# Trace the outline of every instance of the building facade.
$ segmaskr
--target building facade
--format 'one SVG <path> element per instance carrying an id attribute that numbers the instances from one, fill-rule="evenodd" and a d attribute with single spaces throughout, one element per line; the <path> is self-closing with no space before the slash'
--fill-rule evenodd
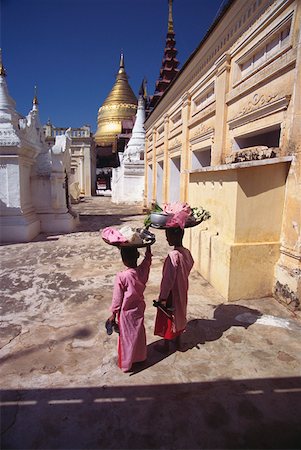
<path id="1" fill-rule="evenodd" d="M 89 125 L 85 125 L 79 128 L 70 128 L 69 131 L 71 138 L 71 170 L 69 184 L 78 183 L 80 195 L 85 196 L 95 195 L 96 187 L 96 164 L 95 145 L 91 129 Z M 49 120 L 46 125 L 44 125 L 45 140 L 48 145 L 53 145 L 55 140 L 56 136 L 64 135 L 68 128 L 57 127 L 53 126 Z"/>
<path id="2" fill-rule="evenodd" d="M 294 308 L 299 308 L 301 285 L 301 169 L 300 159 L 301 137 L 300 110 L 301 106 L 300 45 L 301 2 L 297 0 L 233 0 L 228 1 L 198 47 L 185 64 L 146 121 L 146 152 L 145 205 L 179 200 L 188 202 L 193 206 L 202 206 L 210 211 L 211 219 L 204 225 L 185 231 L 185 240 L 194 257 L 196 268 L 229 301 L 274 295 Z"/>

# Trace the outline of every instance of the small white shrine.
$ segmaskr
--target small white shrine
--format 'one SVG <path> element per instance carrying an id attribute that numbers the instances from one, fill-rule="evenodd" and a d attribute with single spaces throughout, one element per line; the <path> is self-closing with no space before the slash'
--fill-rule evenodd
<path id="1" fill-rule="evenodd" d="M 70 171 L 70 147 L 71 139 L 67 132 L 62 136 L 57 137 L 54 145 L 50 148 L 46 144 L 42 125 L 40 123 L 38 111 L 38 103 L 36 95 L 33 100 L 33 108 L 26 117 L 21 116 L 15 109 L 15 102 L 10 96 L 7 88 L 5 71 L 0 60 L 0 242 L 27 242 L 33 239 L 41 232 L 70 232 L 76 227 L 77 217 L 69 206 L 68 179 Z"/>
<path id="2" fill-rule="evenodd" d="M 144 127 L 145 115 L 145 106 L 143 96 L 139 95 L 138 106 L 135 123 L 133 128 L 132 135 L 123 153 L 119 153 L 120 167 L 112 170 L 112 202 L 117 203 L 126 203 L 130 204 L 141 203 L 143 202 L 144 189 L 144 162 L 145 140 L 145 131 Z"/>

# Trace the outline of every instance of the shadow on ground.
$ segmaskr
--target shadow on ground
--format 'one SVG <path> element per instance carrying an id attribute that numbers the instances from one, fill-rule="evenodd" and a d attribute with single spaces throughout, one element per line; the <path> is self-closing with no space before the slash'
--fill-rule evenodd
<path id="1" fill-rule="evenodd" d="M 58 240 L 60 235 L 71 235 L 75 233 L 90 232 L 97 232 L 109 226 L 116 227 L 128 225 L 131 226 L 130 224 L 131 218 L 135 218 L 135 221 L 139 220 L 139 215 L 142 228 L 145 216 L 136 214 L 79 214 L 79 223 L 73 231 L 66 233 L 62 232 L 58 233 L 41 233 L 30 242 L 38 242 L 51 241 Z M 8 245 L 10 243 L 3 243 L 5 244 L 0 244 L 0 246 L 4 245 Z M 12 244 L 16 245 L 19 243 L 14 243 Z"/>
<path id="2" fill-rule="evenodd" d="M 112 214 L 98 215 L 80 214 L 79 216 L 80 222 L 75 231 L 76 232 L 94 232 L 109 226 L 119 226 L 126 225 L 129 220 L 133 217 L 137 218 L 138 214 Z M 144 216 L 141 216 L 141 227 L 143 224 Z"/>
<path id="3" fill-rule="evenodd" d="M 53 389 L 5 390 L 1 392 L 2 399 L 1 418 L 3 449 L 178 449 L 300 449 L 301 385 L 301 377 L 287 378 L 273 378 L 234 380 L 223 380 L 208 382 L 135 386 Z"/>
<path id="4" fill-rule="evenodd" d="M 181 337 L 181 345 L 179 349 L 177 349 L 174 343 L 171 343 L 168 353 L 162 353 L 157 350 L 158 347 L 163 346 L 164 339 L 161 339 L 152 343 L 147 346 L 147 352 L 148 356 L 145 362 L 134 365 L 134 369 L 130 376 L 132 376 L 156 364 L 177 351 L 185 352 L 195 347 L 200 349 L 200 346 L 210 341 L 214 341 L 220 339 L 223 335 L 223 333 L 232 327 L 242 327 L 246 329 L 253 324 L 251 323 L 243 323 L 236 319 L 237 316 L 248 313 L 254 317 L 254 323 L 262 314 L 258 310 L 238 305 L 219 304 L 221 305 L 214 306 L 214 315 L 213 319 L 193 319 L 188 322 L 185 333 Z"/>

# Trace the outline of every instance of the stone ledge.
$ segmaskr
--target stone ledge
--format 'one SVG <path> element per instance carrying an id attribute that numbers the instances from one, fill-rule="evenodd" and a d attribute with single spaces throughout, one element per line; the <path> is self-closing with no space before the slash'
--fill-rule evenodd
<path id="1" fill-rule="evenodd" d="M 199 169 L 189 170 L 183 171 L 183 173 L 187 173 L 191 174 L 196 173 L 213 172 L 231 170 L 236 169 L 240 169 L 252 167 L 263 166 L 273 164 L 277 164 L 286 162 L 290 162 L 293 160 L 293 156 L 286 156 L 282 157 L 278 157 L 266 159 L 258 160 L 254 160 L 242 162 L 212 166 L 207 167 L 203 167 Z"/>

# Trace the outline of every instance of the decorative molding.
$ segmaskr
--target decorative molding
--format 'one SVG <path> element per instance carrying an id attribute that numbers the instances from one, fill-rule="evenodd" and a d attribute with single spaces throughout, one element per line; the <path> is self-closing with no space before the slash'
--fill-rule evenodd
<path id="1" fill-rule="evenodd" d="M 285 255 L 286 256 L 290 257 L 299 261 L 301 261 L 301 257 L 300 253 L 295 252 L 293 249 L 289 248 L 286 247 L 282 245 L 280 248 L 280 253 Z"/>
<path id="2" fill-rule="evenodd" d="M 191 102 L 191 95 L 189 91 L 186 91 L 181 97 L 182 103 L 182 107 L 190 106 Z"/>
<path id="3" fill-rule="evenodd" d="M 239 113 L 238 113 L 232 118 L 228 122 L 230 129 L 236 128 L 240 126 L 250 122 L 287 108 L 291 97 L 290 95 L 277 94 L 261 94 L 255 93 L 252 98 L 252 99 L 248 101 Z"/>
<path id="4" fill-rule="evenodd" d="M 279 77 L 282 73 L 288 70 L 296 64 L 297 50 L 296 48 L 292 48 L 283 54 L 278 55 L 276 59 L 266 62 L 266 63 L 248 76 L 237 82 L 233 84 L 233 89 L 228 93 L 226 97 L 226 101 L 227 105 L 229 105 L 240 98 L 248 93 L 253 91 L 261 85 L 265 84 L 276 75 Z"/>
<path id="5" fill-rule="evenodd" d="M 175 153 L 181 153 L 182 147 L 182 145 L 180 144 L 173 148 L 168 148 L 168 154 L 171 155 Z"/>
<path id="6" fill-rule="evenodd" d="M 156 156 L 159 157 L 157 156 L 162 156 L 164 153 L 164 148 L 161 148 L 156 151 Z"/>
<path id="7" fill-rule="evenodd" d="M 177 135 L 176 137 L 170 140 L 169 143 L 169 148 L 171 148 L 171 149 L 178 146 L 181 146 L 182 142 L 182 141 Z"/>
<path id="8" fill-rule="evenodd" d="M 189 139 L 190 144 L 195 144 L 199 142 L 201 142 L 208 139 L 212 139 L 214 136 L 214 131 L 215 131 L 214 127 L 210 126 L 201 126 L 196 130 L 195 130 L 191 137 Z"/>
<path id="9" fill-rule="evenodd" d="M 125 103 L 117 103 L 119 104 L 115 104 L 105 105 L 98 109 L 100 114 L 100 111 L 111 110 L 128 109 L 137 109 L 137 105 Z"/>
<path id="10" fill-rule="evenodd" d="M 231 65 L 231 57 L 229 53 L 225 53 L 216 61 L 215 66 L 217 70 L 217 71 L 216 75 L 219 76 L 225 71 L 230 71 Z"/>

